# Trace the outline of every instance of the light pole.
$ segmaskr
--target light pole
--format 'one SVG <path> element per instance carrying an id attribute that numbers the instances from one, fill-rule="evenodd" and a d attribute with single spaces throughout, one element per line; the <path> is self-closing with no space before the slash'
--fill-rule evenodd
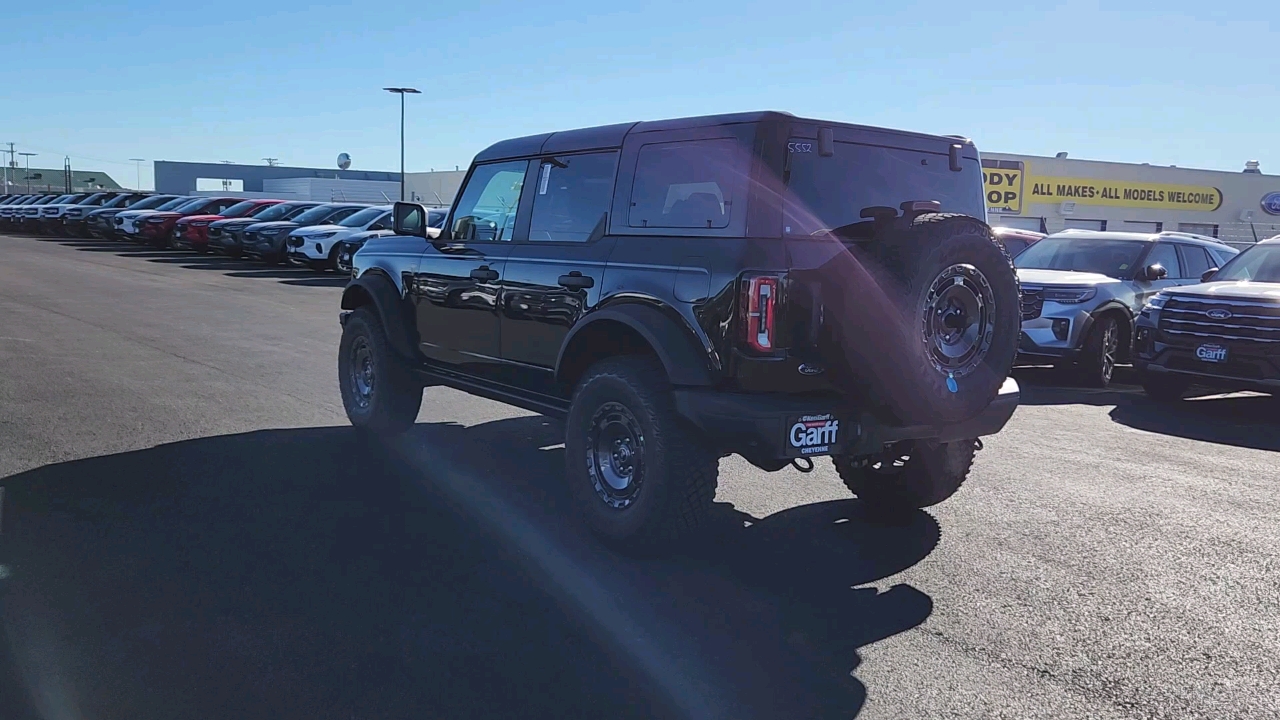
<path id="1" fill-rule="evenodd" d="M 30 168 L 29 166 L 30 162 L 29 158 L 38 154 L 36 153 L 26 152 L 22 152 L 18 155 L 24 156 L 26 169 L 27 193 L 31 194 L 31 185 Z"/>
<path id="2" fill-rule="evenodd" d="M 139 158 L 130 158 L 130 161 L 136 162 L 135 163 L 137 175 L 137 190 L 141 192 L 141 175 L 140 164 L 145 161 L 145 159 Z"/>
<path id="3" fill-rule="evenodd" d="M 400 125 L 400 157 L 401 161 L 400 166 L 400 200 L 405 201 L 405 102 L 404 98 L 406 94 L 420 94 L 420 91 L 414 88 L 406 87 L 387 87 L 383 90 L 400 95 L 401 108 Z"/>

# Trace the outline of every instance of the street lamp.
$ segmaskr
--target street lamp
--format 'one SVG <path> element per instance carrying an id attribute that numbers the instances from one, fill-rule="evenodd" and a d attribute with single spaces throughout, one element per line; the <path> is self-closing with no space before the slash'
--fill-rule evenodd
<path id="1" fill-rule="evenodd" d="M 25 152 L 20 152 L 19 155 L 24 156 L 26 169 L 27 193 L 31 194 L 31 183 L 30 168 L 29 166 L 30 162 L 29 157 L 37 155 L 37 153 Z"/>
<path id="2" fill-rule="evenodd" d="M 139 158 L 130 158 L 130 162 L 131 161 L 135 162 L 137 174 L 137 190 L 141 191 L 141 176 L 140 163 L 145 161 L 145 159 Z"/>
<path id="3" fill-rule="evenodd" d="M 400 123 L 400 157 L 401 161 L 400 166 L 400 200 L 404 202 L 405 196 L 405 103 L 404 98 L 406 94 L 420 94 L 420 91 L 414 88 L 406 87 L 387 87 L 383 90 L 400 95 L 401 112 Z"/>

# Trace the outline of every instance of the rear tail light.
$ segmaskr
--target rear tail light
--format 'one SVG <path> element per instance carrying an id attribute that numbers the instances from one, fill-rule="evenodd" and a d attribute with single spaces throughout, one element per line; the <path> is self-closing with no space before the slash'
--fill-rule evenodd
<path id="1" fill-rule="evenodd" d="M 743 324 L 745 335 L 744 339 L 748 348 L 759 353 L 774 353 L 776 343 L 775 322 L 779 277 L 766 275 L 746 278 L 742 288 L 745 294 L 742 305 L 745 311 L 745 320 Z"/>

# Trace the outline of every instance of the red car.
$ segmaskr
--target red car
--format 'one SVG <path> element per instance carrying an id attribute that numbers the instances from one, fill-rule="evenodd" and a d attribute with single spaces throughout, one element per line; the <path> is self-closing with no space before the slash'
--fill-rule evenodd
<path id="1" fill-rule="evenodd" d="M 170 211 L 150 213 L 138 222 L 138 235 L 143 243 L 157 247 L 168 247 L 171 242 L 174 228 L 178 220 L 188 216 L 218 214 L 241 202 L 242 198 L 212 197 L 199 197 Z"/>
<path id="2" fill-rule="evenodd" d="M 218 220 L 234 218 L 249 218 L 282 201 L 274 199 L 247 199 L 233 205 L 220 212 L 212 212 L 181 217 L 175 223 L 171 232 L 171 246 L 178 249 L 190 249 L 202 254 L 209 252 L 208 224 Z"/>
<path id="3" fill-rule="evenodd" d="M 1006 249 L 1010 257 L 1014 257 L 1033 244 L 1046 237 L 1045 233 L 1022 229 L 1006 227 L 992 227 L 993 233 L 995 237 Z"/>

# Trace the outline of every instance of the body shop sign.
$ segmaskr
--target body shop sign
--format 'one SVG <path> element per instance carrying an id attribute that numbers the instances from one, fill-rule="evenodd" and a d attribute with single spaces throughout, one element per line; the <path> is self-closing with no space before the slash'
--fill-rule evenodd
<path id="1" fill-rule="evenodd" d="M 1203 211 L 1214 211 L 1222 206 L 1222 193 L 1213 187 L 1160 184 L 1081 178 L 1033 177 L 1027 179 L 1029 203 L 1044 203 L 1075 202 L 1084 205 L 1097 205 L 1136 208 Z"/>

